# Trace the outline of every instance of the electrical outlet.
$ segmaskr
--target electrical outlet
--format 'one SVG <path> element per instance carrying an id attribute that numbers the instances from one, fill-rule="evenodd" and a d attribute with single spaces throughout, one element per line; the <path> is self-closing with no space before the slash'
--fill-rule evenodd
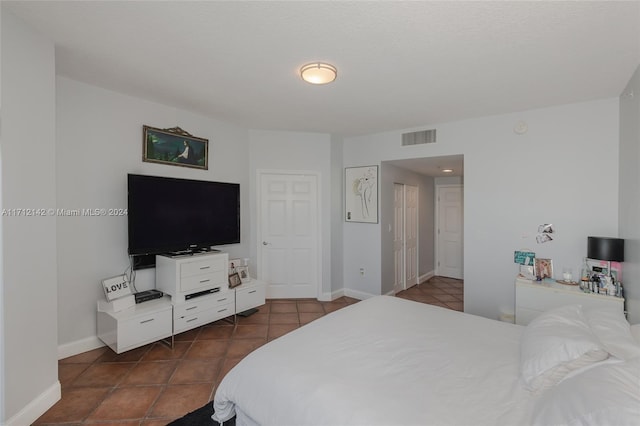
<path id="1" fill-rule="evenodd" d="M 360 268 L 360 275 L 363 276 L 365 275 L 365 270 L 364 268 Z"/>

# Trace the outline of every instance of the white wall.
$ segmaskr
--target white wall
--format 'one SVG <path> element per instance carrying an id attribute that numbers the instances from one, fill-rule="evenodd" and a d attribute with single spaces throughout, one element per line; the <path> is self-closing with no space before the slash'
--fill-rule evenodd
<path id="1" fill-rule="evenodd" d="M 335 169 L 331 163 L 333 149 L 340 147 L 340 141 L 334 140 L 328 134 L 293 132 L 251 130 L 249 134 L 250 142 L 251 198 L 251 212 L 257 212 L 256 193 L 257 184 L 256 170 L 290 170 L 315 172 L 319 174 L 320 193 L 320 212 L 319 217 L 321 229 L 322 261 L 320 266 L 322 275 L 321 292 L 324 298 L 328 298 L 332 290 L 331 286 L 332 266 L 332 233 L 331 229 L 332 223 L 333 207 L 335 200 L 332 196 L 332 185 L 335 185 Z M 255 259 L 257 255 L 257 249 L 255 244 L 251 249 L 251 257 Z M 251 241 L 257 241 L 255 225 L 252 229 Z M 254 218 L 251 224 L 255 224 L 258 219 Z"/>
<path id="2" fill-rule="evenodd" d="M 2 256 L 3 364 L 0 376 L 3 383 L 3 410 L 0 423 L 22 425 L 32 423 L 61 396 L 57 373 L 57 312 L 56 219 L 52 216 L 2 216 Z M 6 209 L 46 209 L 55 207 L 56 196 L 55 173 L 55 64 L 53 43 L 38 34 L 3 7 L 1 19 L 2 93 L 2 138 L 0 144 L 2 155 L 2 207 Z"/>
<path id="3" fill-rule="evenodd" d="M 57 149 L 55 155 L 57 166 L 57 207 L 65 209 L 100 208 L 127 208 L 126 175 L 132 173 L 241 183 L 241 244 L 218 247 L 234 257 L 249 257 L 249 196 L 248 133 L 245 129 L 163 105 L 127 96 L 81 83 L 62 77 L 57 77 Z M 123 273 L 128 266 L 127 245 L 127 217 L 59 217 L 57 221 L 58 231 L 58 262 L 59 340 L 61 357 L 77 353 L 100 344 L 96 337 L 96 301 L 103 296 L 100 281 L 105 278 Z M 178 126 L 192 134 L 209 140 L 209 170 L 202 170 L 142 162 L 142 125 L 164 128 Z M 138 271 L 136 282 L 137 290 L 154 288 L 155 269 Z"/>
<path id="4" fill-rule="evenodd" d="M 620 182 L 619 221 L 619 236 L 625 239 L 625 261 L 623 265 L 623 284 L 625 291 L 626 307 L 629 313 L 628 318 L 632 324 L 640 323 L 640 179 L 640 171 L 638 166 L 640 162 L 640 67 L 638 67 L 622 94 L 620 98 L 620 163 L 619 178 Z"/>
<path id="5" fill-rule="evenodd" d="M 438 130 L 438 143 L 419 146 L 401 147 L 401 133 L 418 129 L 410 129 L 345 139 L 344 167 L 377 164 L 385 160 L 464 154 L 465 161 L 464 231 L 465 235 L 465 311 L 497 319 L 501 309 L 514 311 L 514 279 L 517 269 L 513 263 L 513 251 L 525 247 L 533 249 L 539 257 L 551 257 L 558 272 L 565 266 L 579 267 L 586 252 L 587 235 L 617 235 L 618 197 L 618 102 L 616 98 L 428 126 Z M 380 225 L 344 223 L 344 263 L 354 268 L 345 267 L 345 287 L 371 293 L 379 289 L 381 256 Z M 536 227 L 542 223 L 553 223 L 557 230 L 555 241 L 542 245 L 535 244 Z M 513 128 L 521 119 L 529 124 L 529 132 L 523 135 L 514 134 Z M 370 279 L 365 282 L 357 275 L 359 266 L 368 269 Z"/>
<path id="6" fill-rule="evenodd" d="M 5 347 L 4 337 L 5 333 L 4 314 L 4 297 L 3 250 L 3 234 L 2 229 L 3 221 L 0 221 L 0 332 L 0 377 L 4 377 L 5 365 L 4 359 Z M 3 209 L 2 194 L 2 133 L 1 126 L 2 120 L 2 60 L 2 33 L 1 29 L 2 15 L 2 8 L 0 4 L 0 209 Z M 5 380 L 0 379 L 0 422 L 4 421 L 5 417 Z"/>
<path id="7" fill-rule="evenodd" d="M 343 162 L 343 138 L 333 135 L 331 137 L 331 158 L 330 162 L 331 172 L 331 278 L 330 276 L 331 283 L 332 299 L 340 296 L 336 292 L 342 292 L 344 288 L 343 275 L 343 270 L 344 266 L 343 259 L 344 254 L 343 247 L 343 231 L 342 224 L 344 212 L 343 179 L 344 175 Z"/>

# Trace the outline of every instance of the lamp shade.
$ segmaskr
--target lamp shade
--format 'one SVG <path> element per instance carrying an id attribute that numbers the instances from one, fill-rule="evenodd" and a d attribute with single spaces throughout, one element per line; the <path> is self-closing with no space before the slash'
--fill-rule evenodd
<path id="1" fill-rule="evenodd" d="M 587 257 L 591 259 L 620 262 L 624 261 L 624 239 L 617 238 L 597 237 L 588 236 L 588 240 Z"/>

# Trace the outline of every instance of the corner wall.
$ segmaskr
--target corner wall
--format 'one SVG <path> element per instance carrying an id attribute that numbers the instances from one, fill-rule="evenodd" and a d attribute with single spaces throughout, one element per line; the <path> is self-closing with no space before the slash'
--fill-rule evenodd
<path id="1" fill-rule="evenodd" d="M 287 170 L 310 171 L 319 173 L 320 197 L 321 210 L 319 216 L 321 229 L 319 237 L 322 244 L 321 264 L 317 267 L 321 268 L 322 280 L 320 292 L 323 298 L 329 298 L 332 291 L 331 279 L 332 275 L 332 259 L 336 258 L 332 250 L 332 233 L 335 199 L 331 191 L 335 181 L 335 165 L 331 164 L 333 156 L 332 150 L 340 145 L 340 141 L 333 139 L 327 134 L 298 132 L 251 130 L 250 134 L 251 212 L 257 212 L 256 193 L 258 189 L 256 170 Z M 254 217 L 253 221 L 251 241 L 257 241 L 256 223 L 259 219 Z M 257 249 L 255 245 L 251 247 L 251 255 L 253 259 L 257 259 Z"/>
<path id="2" fill-rule="evenodd" d="M 625 260 L 623 264 L 623 285 L 625 289 L 626 308 L 628 312 L 628 320 L 633 324 L 640 323 L 640 219 L 640 170 L 638 166 L 640 162 L 640 66 L 639 66 L 621 95 L 619 102 L 620 108 L 620 115 L 619 198 L 619 237 L 625 239 Z"/>
<path id="3" fill-rule="evenodd" d="M 55 124 L 55 63 L 53 43 L 38 34 L 5 8 L 1 8 L 1 40 L 2 132 L 0 146 L 2 156 L 1 183 L 2 206 L 6 213 L 2 215 L 2 252 L 3 367 L 0 377 L 3 382 L 3 411 L 0 424 L 23 425 L 32 423 L 60 398 L 57 358 L 57 303 L 56 219 L 46 211 L 56 205 Z"/>

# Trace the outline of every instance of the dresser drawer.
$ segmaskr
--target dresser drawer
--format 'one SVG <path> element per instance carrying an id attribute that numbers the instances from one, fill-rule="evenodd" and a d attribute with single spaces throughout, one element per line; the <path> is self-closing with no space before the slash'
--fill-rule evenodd
<path id="1" fill-rule="evenodd" d="M 187 293 L 201 289 L 207 289 L 218 286 L 226 288 L 227 282 L 226 283 L 227 277 L 225 271 L 213 271 L 206 274 L 196 275 L 180 279 L 180 288 L 181 292 Z"/>
<path id="2" fill-rule="evenodd" d="M 164 338 L 170 337 L 172 328 L 172 309 L 164 309 L 164 310 L 134 317 L 126 320 L 118 322 L 118 340 L 117 338 L 118 353 L 131 347 L 135 347 Z"/>
<path id="3" fill-rule="evenodd" d="M 185 263 L 180 266 L 180 276 L 183 278 L 192 276 L 209 274 L 215 272 L 225 272 L 228 266 L 227 265 L 226 256 L 211 256 L 201 260 Z"/>
<path id="4" fill-rule="evenodd" d="M 263 305 L 265 302 L 265 286 L 257 284 L 244 288 L 245 287 L 236 289 L 236 312 L 242 312 L 255 307 Z"/>
<path id="5" fill-rule="evenodd" d="M 219 305 L 207 310 L 174 319 L 174 334 L 180 333 L 202 325 L 203 325 L 225 318 L 234 314 L 234 302 Z"/>
<path id="6" fill-rule="evenodd" d="M 213 309 L 218 306 L 226 305 L 235 301 L 234 294 L 233 292 L 225 292 L 223 293 L 218 293 L 206 296 L 199 297 L 192 301 L 174 305 L 174 316 L 176 319 L 182 317 L 191 316 L 197 313 Z"/>

